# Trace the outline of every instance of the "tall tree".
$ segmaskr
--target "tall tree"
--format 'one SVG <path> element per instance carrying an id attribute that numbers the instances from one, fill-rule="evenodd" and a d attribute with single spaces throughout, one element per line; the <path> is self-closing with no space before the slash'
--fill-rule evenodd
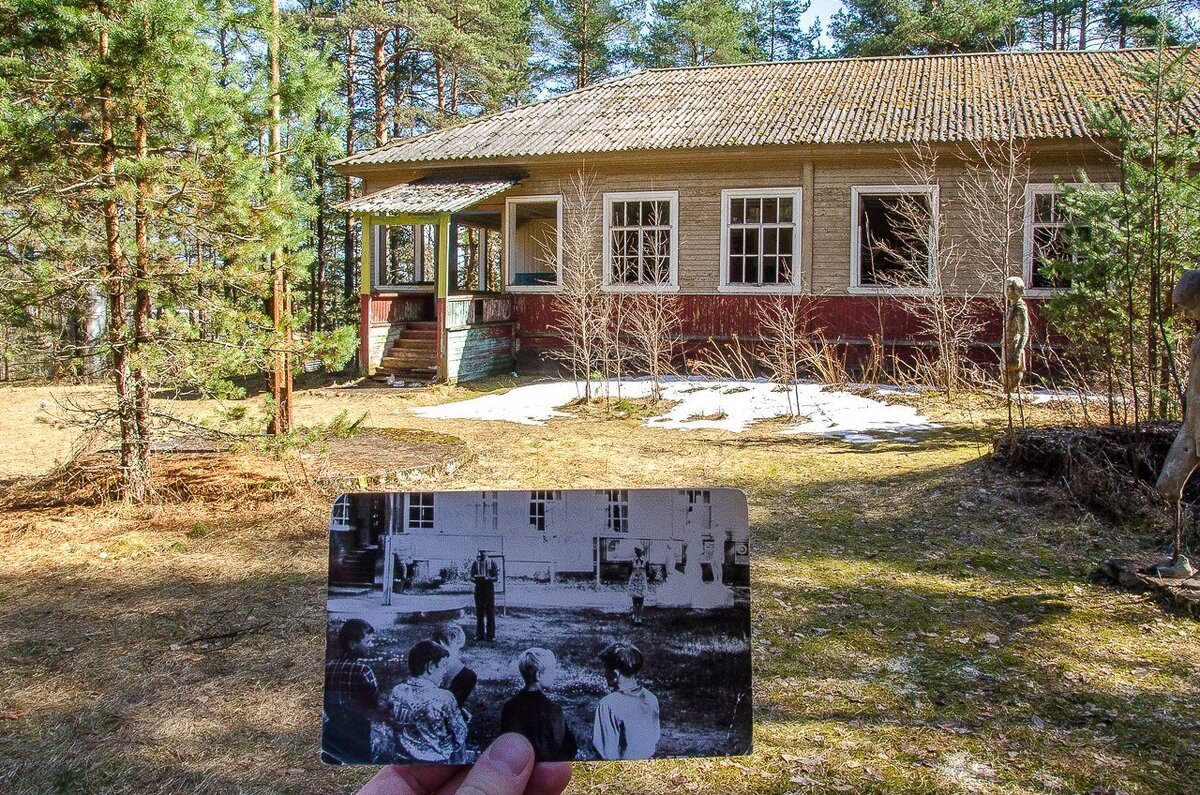
<path id="1" fill-rule="evenodd" d="M 537 13 L 536 43 L 538 59 L 545 87 L 552 89 L 575 89 L 612 75 L 628 58 L 634 27 L 632 20 L 633 3 L 628 0 L 540 0 L 536 5 Z"/>
<path id="2" fill-rule="evenodd" d="M 850 56 L 943 53 L 995 50 L 1018 39 L 1018 20 L 1022 10 L 1019 0 L 844 0 L 844 7 L 831 19 L 830 32 L 841 55 Z"/>
<path id="3" fill-rule="evenodd" d="M 818 22 L 806 29 L 802 26 L 802 17 L 811 7 L 811 0 L 757 0 L 751 8 L 757 49 L 768 61 L 795 60 L 813 57 L 820 53 L 820 26 Z"/>
<path id="4" fill-rule="evenodd" d="M 640 43 L 635 60 L 640 65 L 649 67 L 694 66 L 752 61 L 763 57 L 756 38 L 755 23 L 752 12 L 735 0 L 658 0 L 650 4 L 650 13 L 645 35 Z"/>

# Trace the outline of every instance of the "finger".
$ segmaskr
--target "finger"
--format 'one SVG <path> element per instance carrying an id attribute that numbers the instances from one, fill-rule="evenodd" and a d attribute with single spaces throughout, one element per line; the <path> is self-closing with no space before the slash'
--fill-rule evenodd
<path id="1" fill-rule="evenodd" d="M 475 764 L 457 790 L 457 795 L 523 795 L 534 766 L 534 751 L 528 740 L 520 734 L 506 733 L 497 738 Z"/>
<path id="2" fill-rule="evenodd" d="M 567 762 L 555 762 L 553 763 L 540 763 L 535 766 L 530 777 L 524 795 L 560 795 L 571 780 L 572 770 L 571 764 Z"/>
<path id="3" fill-rule="evenodd" d="M 440 766 L 388 766 L 383 768 L 359 791 L 358 795 L 430 795 L 463 769 L 459 766 Z"/>

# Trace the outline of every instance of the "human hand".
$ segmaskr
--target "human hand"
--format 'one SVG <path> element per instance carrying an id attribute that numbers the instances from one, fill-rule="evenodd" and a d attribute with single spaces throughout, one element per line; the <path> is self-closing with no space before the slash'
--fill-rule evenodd
<path id="1" fill-rule="evenodd" d="M 560 795 L 571 780 L 571 763 L 562 762 L 535 764 L 534 750 L 526 738 L 519 734 L 507 733 L 497 738 L 473 766 L 386 766 L 359 791 L 358 795 Z"/>

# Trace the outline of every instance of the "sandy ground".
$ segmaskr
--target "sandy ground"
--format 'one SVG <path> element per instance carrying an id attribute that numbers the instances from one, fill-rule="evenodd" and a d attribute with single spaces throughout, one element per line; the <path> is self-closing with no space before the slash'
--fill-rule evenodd
<path id="1" fill-rule="evenodd" d="M 898 396 L 942 426 L 910 443 L 847 444 L 836 439 L 783 436 L 769 423 L 748 432 L 648 430 L 636 417 L 611 420 L 598 411 L 537 426 L 417 417 L 408 409 L 474 396 L 508 385 L 498 380 L 468 389 L 439 387 L 416 390 L 301 388 L 296 419 L 308 424 L 367 412 L 367 425 L 431 430 L 460 436 L 472 447 L 474 461 L 422 489 L 731 486 L 748 492 L 754 557 L 755 754 L 739 759 L 578 766 L 573 792 L 868 793 L 1192 793 L 1200 771 L 1194 740 L 1200 730 L 1200 635 L 1193 620 L 1167 614 L 1145 597 L 1118 592 L 1088 579 L 1096 560 L 1161 542 L 1152 532 L 1109 524 L 1085 513 L 1055 487 L 1021 481 L 986 464 L 992 440 L 1002 429 L 1003 404 L 993 397 Z M 16 793 L 351 793 L 370 771 L 325 769 L 317 763 L 329 494 L 247 469 L 227 499 L 207 492 L 185 501 L 142 506 L 32 507 L 0 514 L 0 771 L 0 791 Z M 73 430 L 44 415 L 55 399 L 91 390 L 35 387 L 0 390 L 0 478 L 45 472 L 70 448 Z M 1059 421 L 1061 408 L 1031 407 L 1034 422 Z M 171 407 L 196 417 L 216 407 L 192 401 Z"/>

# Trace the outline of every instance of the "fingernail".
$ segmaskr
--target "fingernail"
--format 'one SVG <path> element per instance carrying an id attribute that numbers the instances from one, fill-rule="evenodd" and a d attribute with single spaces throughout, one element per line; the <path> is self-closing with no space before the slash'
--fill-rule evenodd
<path id="1" fill-rule="evenodd" d="M 510 733 L 501 736 L 493 743 L 487 753 L 488 759 L 502 770 L 513 776 L 518 776 L 524 771 L 530 760 L 531 745 L 522 736 Z"/>

